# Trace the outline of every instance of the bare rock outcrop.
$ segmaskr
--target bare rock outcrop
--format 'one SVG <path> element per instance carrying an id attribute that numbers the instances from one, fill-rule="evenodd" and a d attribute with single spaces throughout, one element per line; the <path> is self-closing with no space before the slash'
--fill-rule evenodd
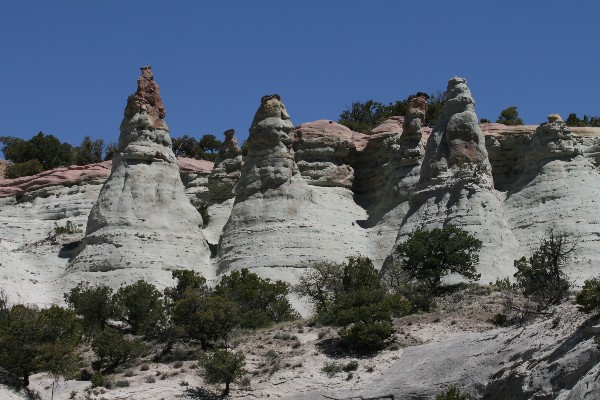
<path id="1" fill-rule="evenodd" d="M 344 187 L 314 187 L 302 176 L 294 160 L 292 133 L 293 125 L 283 103 L 277 95 L 263 96 L 250 130 L 248 153 L 244 160 L 240 178 L 235 188 L 236 198 L 229 219 L 223 229 L 218 248 L 218 273 L 247 267 L 264 276 L 294 282 L 301 271 L 298 267 L 306 267 L 317 261 L 342 261 L 350 254 L 370 254 L 362 229 L 355 221 L 366 218 L 364 210 L 353 202 L 353 192 Z"/>
<path id="2" fill-rule="evenodd" d="M 354 170 L 351 165 L 356 152 L 355 141 L 360 139 L 363 135 L 335 122 L 327 120 L 319 120 L 312 122 L 304 123 L 295 128 L 292 136 L 295 159 L 302 176 L 310 185 L 317 186 L 340 187 L 351 188 L 354 180 Z"/>
<path id="3" fill-rule="evenodd" d="M 111 164 L 110 160 L 101 163 L 78 166 L 62 167 L 42 172 L 32 176 L 28 176 L 12 179 L 0 179 L 0 198 L 11 196 L 23 196 L 25 193 L 53 186 L 71 186 L 89 180 L 105 179 L 110 175 Z"/>
<path id="4" fill-rule="evenodd" d="M 231 129 L 224 132 L 225 138 L 220 150 L 212 171 L 208 179 L 208 187 L 210 194 L 210 202 L 220 202 L 230 199 L 234 197 L 234 189 L 241 175 L 242 159 L 242 152 L 237 143 L 237 139 L 234 136 L 235 131 Z"/>
<path id="5" fill-rule="evenodd" d="M 410 208 L 404 217 L 398 235 L 397 242 L 403 242 L 411 232 L 420 227 L 427 229 L 449 225 L 454 225 L 464 228 L 483 242 L 478 270 L 482 274 L 481 281 L 486 282 L 493 281 L 498 277 L 512 276 L 514 270 L 513 261 L 518 253 L 518 245 L 505 218 L 505 214 L 500 196 L 495 192 L 483 134 L 478 125 L 474 107 L 474 101 L 464 79 L 456 77 L 449 81 L 444 104 L 437 122 L 427 142 L 425 153 L 420 171 L 420 179 L 410 200 Z"/>
<path id="6" fill-rule="evenodd" d="M 429 97 L 426 93 L 418 92 L 410 101 L 406 112 L 402 134 L 400 139 L 400 143 L 404 158 L 415 157 L 422 157 L 424 154 L 424 148 L 422 138 L 422 128 L 424 124 L 428 104 L 427 101 Z"/>
<path id="7" fill-rule="evenodd" d="M 111 173 L 89 215 L 85 235 L 76 255 L 69 263 L 69 271 L 109 271 L 126 269 L 131 275 L 136 268 L 146 274 L 174 269 L 195 269 L 208 276 L 212 275 L 207 267 L 209 252 L 201 230 L 202 218 L 186 197 L 177 162 L 172 150 L 168 127 L 164 121 L 165 110 L 150 67 L 143 67 L 136 92 L 128 98 L 122 123 L 118 148 L 114 156 Z"/>
<path id="8" fill-rule="evenodd" d="M 595 263 L 598 246 L 600 240 L 597 227 L 600 223 L 600 204 L 597 200 L 600 196 L 600 175 L 593 159 L 585 156 L 585 150 L 576 139 L 564 122 L 552 115 L 549 121 L 538 126 L 531 138 L 524 152 L 524 168 L 520 177 L 510 186 L 505 203 L 508 217 L 515 235 L 524 248 L 531 251 L 538 245 L 538 238 L 551 228 L 567 233 L 570 237 L 579 242 L 577 250 L 567 269 L 571 279 L 580 284 L 583 280 L 597 275 L 596 269 L 589 267 Z"/>

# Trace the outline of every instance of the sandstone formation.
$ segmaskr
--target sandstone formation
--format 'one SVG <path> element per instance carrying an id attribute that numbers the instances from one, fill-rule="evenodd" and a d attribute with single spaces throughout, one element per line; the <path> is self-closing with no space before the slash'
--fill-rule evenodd
<path id="1" fill-rule="evenodd" d="M 237 140 L 234 136 L 235 130 L 231 129 L 224 132 L 225 138 L 220 150 L 212 171 L 208 179 L 208 188 L 210 192 L 210 202 L 220 202 L 230 199 L 234 197 L 234 188 L 238 181 L 241 173 L 242 161 L 242 152 L 237 144 Z"/>
<path id="2" fill-rule="evenodd" d="M 303 178 L 295 162 L 291 136 L 293 125 L 285 108 L 278 95 L 263 96 L 260 106 L 252 123 L 248 140 L 248 154 L 245 158 L 240 177 L 235 189 L 236 197 L 229 219 L 223 229 L 218 250 L 218 274 L 248 266 L 264 276 L 295 282 L 299 271 L 296 267 L 306 267 L 317 261 L 342 261 L 350 254 L 370 254 L 362 230 L 355 221 L 366 218 L 364 211 L 354 203 L 352 192 L 343 186 L 319 187 L 318 191 Z M 329 142 L 341 147 L 344 141 L 325 139 Z"/>
<path id="3" fill-rule="evenodd" d="M 28 176 L 12 179 L 0 179 L 0 197 L 5 197 L 15 195 L 21 196 L 29 192 L 52 186 L 71 186 L 92 179 L 105 179 L 110 175 L 111 161 L 107 161 L 100 163 L 81 166 L 74 166 L 58 168 L 43 172 L 32 176 Z"/>
<path id="4" fill-rule="evenodd" d="M 179 170 L 171 145 L 168 128 L 164 119 L 165 110 L 150 67 L 143 67 L 136 92 L 128 98 L 120 133 L 118 148 L 114 156 L 111 173 L 89 215 L 85 235 L 75 257 L 69 263 L 69 271 L 110 271 L 126 269 L 129 273 L 156 274 L 168 275 L 165 271 L 173 269 L 195 269 L 210 277 L 212 271 L 208 267 L 208 249 L 201 231 L 202 218 L 187 198 L 179 174 Z"/>
<path id="5" fill-rule="evenodd" d="M 354 170 L 351 165 L 356 152 L 355 141 L 361 139 L 362 134 L 354 132 L 344 126 L 329 120 L 321 120 L 313 122 L 305 123 L 295 128 L 292 138 L 295 155 L 295 160 L 302 176 L 311 186 L 323 186 L 352 188 L 354 177 Z"/>
<path id="6" fill-rule="evenodd" d="M 411 232 L 418 228 L 428 229 L 450 225 L 460 226 L 474 235 L 483 242 L 483 248 L 480 254 L 480 265 L 478 269 L 484 282 L 494 281 L 498 277 L 512 276 L 514 270 L 513 261 L 518 253 L 518 245 L 505 218 L 505 214 L 500 196 L 494 191 L 490 164 L 488 159 L 484 136 L 478 125 L 474 107 L 474 101 L 464 79 L 456 77 L 449 81 L 444 104 L 437 122 L 427 142 L 426 149 L 421 168 L 419 183 L 410 199 L 410 208 L 403 219 L 397 239 L 398 243 L 404 241 Z"/>
<path id="7" fill-rule="evenodd" d="M 400 144 L 402 148 L 403 155 L 406 157 L 420 157 L 424 155 L 424 146 L 422 146 L 422 127 L 424 123 L 428 104 L 427 101 L 429 97 L 426 93 L 418 92 L 409 102 L 404 121 L 403 132 L 401 136 Z"/>
<path id="8" fill-rule="evenodd" d="M 515 235 L 524 248 L 530 250 L 538 245 L 538 238 L 551 228 L 567 233 L 572 239 L 579 241 L 575 257 L 568 269 L 571 279 L 580 284 L 585 279 L 598 275 L 598 269 L 589 267 L 594 264 L 600 241 L 597 228 L 600 224 L 600 203 L 597 199 L 600 195 L 600 176 L 595 160 L 585 156 L 584 146 L 577 141 L 559 116 L 551 115 L 546 123 L 541 124 L 531 137 L 523 155 L 523 171 L 520 177 L 514 181 L 507 193 L 507 214 Z"/>

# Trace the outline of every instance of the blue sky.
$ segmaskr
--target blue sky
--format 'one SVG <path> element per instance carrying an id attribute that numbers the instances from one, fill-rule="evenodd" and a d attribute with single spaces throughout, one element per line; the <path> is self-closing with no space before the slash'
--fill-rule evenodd
<path id="1" fill-rule="evenodd" d="M 468 79 L 479 117 L 495 120 L 502 109 L 515 104 L 526 123 L 541 123 L 549 113 L 600 115 L 600 1 L 521 0 L 517 1 L 332 1 L 132 1 L 0 1 L 0 134 L 28 138 L 42 130 L 77 145 L 85 135 L 116 142 L 127 96 L 135 91 L 140 65 L 152 65 L 167 111 L 166 119 L 173 136 L 215 134 L 221 139 L 223 130 L 234 128 L 241 141 L 247 137 L 249 126 L 263 94 L 280 93 L 295 124 L 318 119 L 336 119 L 342 110 L 356 100 L 395 101 L 417 91 L 445 90 L 447 80 L 456 74 Z"/>

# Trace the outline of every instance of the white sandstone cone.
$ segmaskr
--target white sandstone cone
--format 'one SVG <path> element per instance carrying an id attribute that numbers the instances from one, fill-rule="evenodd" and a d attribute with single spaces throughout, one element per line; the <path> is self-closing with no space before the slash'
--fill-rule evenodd
<path id="1" fill-rule="evenodd" d="M 122 122 L 118 148 L 113 159 L 112 171 L 89 215 L 85 237 L 80 245 L 78 253 L 69 263 L 68 270 L 93 272 L 123 270 L 145 277 L 153 271 L 166 271 L 176 269 L 193 269 L 208 277 L 215 275 L 209 266 L 209 250 L 201 230 L 202 218 L 186 197 L 176 160 L 172 150 L 168 127 L 164 121 L 165 111 L 158 89 L 149 67 L 143 67 L 136 93 L 129 97 Z"/>
<path id="2" fill-rule="evenodd" d="M 499 194 L 494 190 L 490 164 L 488 158 L 483 134 L 477 123 L 473 100 L 465 79 L 456 77 L 449 81 L 444 104 L 437 122 L 428 140 L 421 170 L 420 182 L 410 200 L 410 208 L 401 225 L 396 243 L 404 242 L 410 233 L 419 228 L 430 229 L 453 225 L 464 229 L 483 242 L 478 270 L 481 274 L 481 283 L 489 283 L 497 278 L 512 277 L 515 270 L 513 263 L 520 253 L 518 244 L 505 217 L 505 212 Z"/>

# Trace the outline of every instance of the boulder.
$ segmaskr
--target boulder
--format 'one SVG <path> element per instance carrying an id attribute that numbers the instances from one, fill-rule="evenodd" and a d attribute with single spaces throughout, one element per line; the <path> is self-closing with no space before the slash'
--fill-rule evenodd
<path id="1" fill-rule="evenodd" d="M 186 196 L 176 159 L 171 148 L 171 141 L 168 128 L 164 119 L 166 112 L 150 67 L 143 67 L 136 92 L 128 98 L 122 123 L 118 147 L 113 160 L 111 173 L 101 190 L 98 198 L 89 215 L 85 235 L 75 255 L 69 262 L 68 271 L 93 272 L 127 270 L 130 275 L 135 273 L 168 275 L 165 271 L 176 269 L 192 269 L 210 277 L 212 272 L 208 265 L 209 251 L 201 230 L 202 218 Z"/>

